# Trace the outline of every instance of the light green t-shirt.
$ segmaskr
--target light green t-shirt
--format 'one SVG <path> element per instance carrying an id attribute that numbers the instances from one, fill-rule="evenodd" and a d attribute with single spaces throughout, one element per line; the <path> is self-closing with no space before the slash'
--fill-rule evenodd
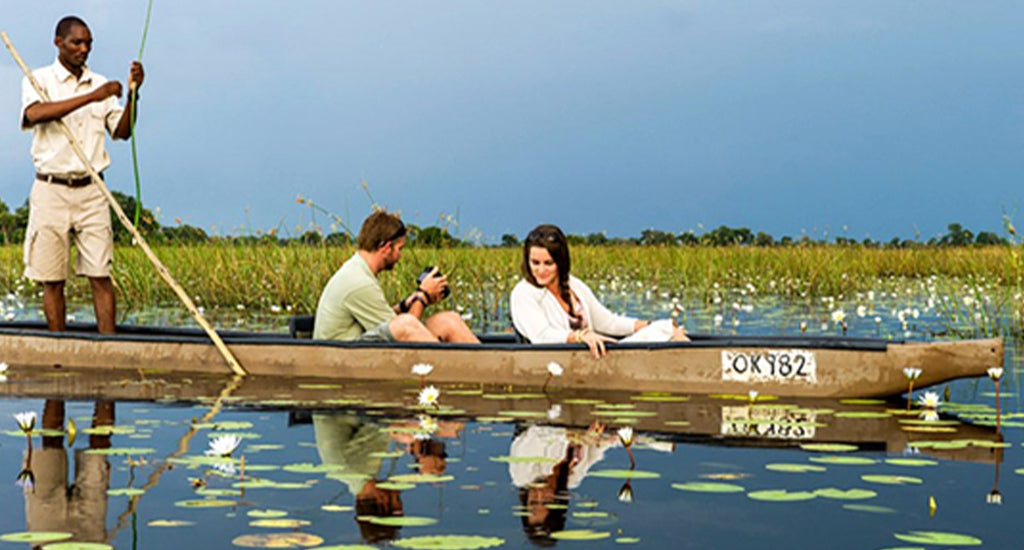
<path id="1" fill-rule="evenodd" d="M 378 280 L 362 257 L 357 252 L 334 274 L 325 287 L 318 303 L 314 327 L 313 339 L 356 340 L 365 332 L 393 318 L 396 314 L 388 303 Z"/>

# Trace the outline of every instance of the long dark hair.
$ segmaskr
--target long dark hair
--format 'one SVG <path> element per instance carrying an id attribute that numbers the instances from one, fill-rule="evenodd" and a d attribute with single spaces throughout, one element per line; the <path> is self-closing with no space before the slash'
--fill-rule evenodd
<path id="1" fill-rule="evenodd" d="M 559 227 L 549 224 L 543 224 L 534 228 L 527 236 L 524 242 L 521 270 L 525 279 L 535 286 L 539 286 L 530 269 L 529 260 L 531 247 L 541 247 L 548 251 L 556 265 L 558 271 L 559 295 L 569 308 L 568 314 L 574 317 L 576 314 L 569 290 L 569 282 L 571 263 L 568 246 L 567 238 Z"/>

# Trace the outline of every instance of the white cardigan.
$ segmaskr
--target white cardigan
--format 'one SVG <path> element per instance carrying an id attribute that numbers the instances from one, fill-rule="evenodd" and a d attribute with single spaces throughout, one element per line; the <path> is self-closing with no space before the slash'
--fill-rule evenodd
<path id="1" fill-rule="evenodd" d="M 510 296 L 510 309 L 513 323 L 517 331 L 533 343 L 565 343 L 571 331 L 568 316 L 554 295 L 545 288 L 539 288 L 525 280 L 521 280 L 513 289 Z M 614 314 L 601 304 L 588 286 L 575 277 L 570 275 L 569 286 L 581 303 L 583 316 L 586 320 L 586 326 L 602 334 L 619 337 L 633 333 L 636 319 Z"/>

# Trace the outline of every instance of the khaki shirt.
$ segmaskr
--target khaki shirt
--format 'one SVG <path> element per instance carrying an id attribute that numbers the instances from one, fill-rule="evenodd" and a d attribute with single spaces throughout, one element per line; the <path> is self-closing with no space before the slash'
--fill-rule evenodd
<path id="1" fill-rule="evenodd" d="M 318 302 L 313 335 L 314 339 L 356 340 L 365 332 L 396 316 L 395 312 L 388 303 L 378 280 L 362 257 L 357 252 L 334 274 L 326 286 Z"/>
<path id="2" fill-rule="evenodd" d="M 47 175 L 76 178 L 88 175 L 88 171 L 74 152 L 72 147 L 55 121 L 26 126 L 24 112 L 32 104 L 43 101 L 26 76 L 22 83 L 22 95 L 21 124 L 23 130 L 31 129 L 33 133 L 31 153 L 36 172 Z M 96 171 L 101 172 L 110 165 L 110 159 L 105 148 L 104 130 L 113 135 L 124 109 L 113 95 L 103 100 L 86 105 L 66 115 L 63 119 L 77 140 Z M 106 78 L 85 68 L 80 79 L 76 79 L 58 60 L 54 64 L 33 71 L 33 75 L 49 96 L 50 101 L 59 101 L 88 93 L 107 82 Z"/>

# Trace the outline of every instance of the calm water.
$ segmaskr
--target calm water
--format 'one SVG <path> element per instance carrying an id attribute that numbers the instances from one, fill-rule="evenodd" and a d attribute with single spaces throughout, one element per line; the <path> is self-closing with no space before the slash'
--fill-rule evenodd
<path id="1" fill-rule="evenodd" d="M 1003 448 L 995 431 L 993 383 L 986 378 L 953 382 L 939 420 L 925 421 L 900 398 L 884 403 L 764 399 L 752 404 L 743 396 L 657 396 L 607 392 L 567 392 L 554 383 L 546 394 L 539 393 L 541 378 L 522 388 L 465 386 L 441 388 L 441 409 L 424 411 L 416 405 L 417 380 L 401 384 L 343 384 L 306 381 L 179 377 L 144 372 L 103 378 L 75 371 L 35 375 L 11 367 L 0 406 L 0 467 L 10 481 L 0 485 L 0 532 L 53 531 L 73 533 L 72 540 L 108 543 L 117 548 L 226 548 L 235 546 L 318 547 L 353 545 L 432 547 L 429 535 L 469 535 L 459 546 L 606 548 L 625 546 L 688 548 L 951 548 L 974 539 L 903 541 L 896 537 L 917 531 L 950 533 L 980 539 L 985 548 L 1019 548 L 1016 531 L 1007 527 L 1024 514 L 1024 439 L 1024 415 L 1019 397 L 1020 352 L 1010 345 L 1001 399 Z M 687 311 L 688 324 L 699 330 L 746 333 L 797 332 L 802 321 L 812 333 L 840 331 L 827 317 L 835 306 L 779 303 L 761 300 L 754 309 L 731 303 Z M 894 297 L 889 304 L 880 299 L 863 318 L 846 305 L 850 333 L 927 339 L 944 328 L 944 315 L 929 308 L 903 325 L 896 312 L 906 301 Z M 40 427 L 64 430 L 71 419 L 78 428 L 74 443 L 63 433 L 33 436 L 31 454 L 11 415 L 25 410 L 38 413 Z M 237 434 L 242 442 L 229 458 L 206 457 L 212 439 L 223 434 Z M 627 424 L 636 427 L 635 471 L 629 479 L 630 457 L 614 433 Z M 663 315 L 670 307 L 644 308 L 642 297 L 623 296 L 616 305 L 639 315 Z M 277 327 L 280 320 L 239 313 L 231 321 L 238 326 Z M 804 500 L 767 501 L 777 489 Z M 847 449 L 805 447 L 824 443 L 847 443 Z M 560 538 L 567 534 L 594 538 L 584 542 Z"/>

